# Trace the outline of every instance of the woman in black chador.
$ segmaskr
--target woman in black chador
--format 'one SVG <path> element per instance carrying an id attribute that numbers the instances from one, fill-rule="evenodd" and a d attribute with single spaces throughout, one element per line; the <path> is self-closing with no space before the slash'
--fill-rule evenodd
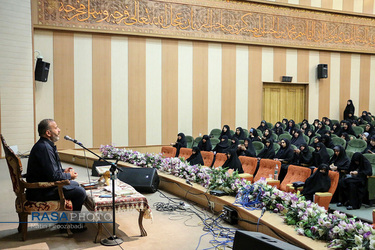
<path id="1" fill-rule="evenodd" d="M 331 184 L 331 180 L 328 174 L 329 172 L 329 168 L 327 164 L 321 164 L 318 168 L 310 177 L 306 179 L 303 190 L 302 190 L 301 194 L 305 196 L 306 200 L 314 201 L 313 200 L 314 194 L 317 192 L 327 192 L 330 188 Z"/>
<path id="2" fill-rule="evenodd" d="M 322 165 L 320 164 L 328 164 L 330 159 L 329 155 L 327 152 L 325 145 L 321 142 L 320 142 L 315 146 L 315 150 L 312 154 L 312 166 L 316 166 L 315 167 Z"/>
<path id="3" fill-rule="evenodd" d="M 331 131 L 331 134 L 339 135 L 341 132 L 341 127 L 338 122 L 336 122 L 332 124 L 332 127 L 330 131 Z"/>
<path id="4" fill-rule="evenodd" d="M 367 153 L 371 154 L 375 154 L 375 136 L 372 136 L 370 139 L 370 140 L 367 147 L 366 148 L 362 153 L 362 154 Z"/>
<path id="5" fill-rule="evenodd" d="M 237 126 L 236 131 L 232 138 L 237 138 L 239 140 L 244 140 L 246 137 L 244 132 L 242 128 L 240 127 L 238 127 Z"/>
<path id="6" fill-rule="evenodd" d="M 257 158 L 274 159 L 275 157 L 275 151 L 273 146 L 273 142 L 272 139 L 266 139 L 264 143 L 264 147 L 259 153 L 257 156 Z"/>
<path id="7" fill-rule="evenodd" d="M 321 135 L 325 134 L 327 130 L 326 131 L 325 125 L 321 122 L 319 122 L 316 130 L 315 131 L 316 134 L 320 134 Z"/>
<path id="8" fill-rule="evenodd" d="M 227 136 L 228 139 L 231 139 L 232 137 L 230 133 L 230 127 L 228 125 L 224 125 L 222 129 L 221 135 L 219 136 L 219 140 L 221 140 L 223 136 Z"/>
<path id="9" fill-rule="evenodd" d="M 357 209 L 361 208 L 362 200 L 365 195 L 367 187 L 367 177 L 372 175 L 372 168 L 370 163 L 361 153 L 357 152 L 352 156 L 351 162 L 349 168 L 349 174 L 343 178 L 339 181 L 340 191 L 340 203 L 337 204 L 337 206 L 341 206 L 345 205 L 348 210 Z"/>
<path id="10" fill-rule="evenodd" d="M 233 169 L 235 172 L 237 169 L 238 173 L 243 173 L 242 165 L 239 159 L 238 158 L 237 154 L 235 150 L 228 150 L 230 151 L 226 152 L 227 158 L 226 162 L 223 164 L 222 168 L 224 168 Z"/>
<path id="11" fill-rule="evenodd" d="M 231 144 L 227 150 L 227 151 L 232 150 L 233 150 L 237 151 L 239 144 L 239 142 L 237 138 L 232 138 L 231 140 Z"/>
<path id="12" fill-rule="evenodd" d="M 292 163 L 293 165 L 306 166 L 306 167 L 310 165 L 312 157 L 312 154 L 309 149 L 306 143 L 302 143 L 299 147 L 299 149 L 294 150 L 294 157 Z"/>
<path id="13" fill-rule="evenodd" d="M 355 137 L 355 133 L 350 122 L 345 120 L 343 120 L 342 123 L 341 133 L 337 136 L 341 136 L 343 133 L 347 133 L 349 135 L 354 135 Z"/>
<path id="14" fill-rule="evenodd" d="M 280 143 L 281 145 L 279 150 L 276 154 L 275 156 L 275 160 L 279 160 L 282 163 L 281 168 L 279 174 L 279 179 L 281 183 L 282 181 L 286 175 L 289 164 L 291 164 L 292 161 L 294 156 L 294 150 L 292 149 L 290 141 L 287 139 L 281 139 Z"/>
<path id="15" fill-rule="evenodd" d="M 292 135 L 292 131 L 294 131 L 296 127 L 295 126 L 295 121 L 293 120 L 289 120 L 289 121 L 285 130 L 285 131 L 290 132 L 288 133 Z"/>
<path id="16" fill-rule="evenodd" d="M 350 160 L 346 154 L 345 148 L 340 145 L 338 145 L 333 148 L 334 152 L 334 154 L 330 160 L 329 162 L 329 166 L 331 171 L 335 171 L 339 173 L 339 179 L 341 179 L 346 175 L 349 168 L 350 162 Z M 332 198 L 332 202 L 338 202 L 339 199 L 340 187 L 338 186 Z"/>
<path id="17" fill-rule="evenodd" d="M 325 134 L 323 136 L 322 134 L 321 141 L 326 147 L 327 148 L 331 148 L 332 150 L 335 146 L 332 141 L 331 137 L 329 135 Z"/>
<path id="18" fill-rule="evenodd" d="M 301 130 L 296 130 L 291 139 L 291 144 L 295 145 L 298 148 L 301 144 L 306 143 L 305 138 L 304 140 L 303 134 Z"/>
<path id="19" fill-rule="evenodd" d="M 277 122 L 273 128 L 272 129 L 273 133 L 275 133 L 278 137 L 279 135 L 284 133 L 283 126 L 282 128 L 281 122 Z"/>
<path id="20" fill-rule="evenodd" d="M 264 130 L 262 137 L 262 142 L 265 143 L 265 140 L 270 139 L 271 139 L 272 134 L 272 130 L 267 128 L 267 129 Z"/>
<path id="21" fill-rule="evenodd" d="M 198 144 L 198 149 L 199 147 L 200 151 L 212 151 L 212 145 L 210 139 L 211 138 L 207 135 L 204 135 L 201 140 Z"/>
<path id="22" fill-rule="evenodd" d="M 243 156 L 254 157 L 256 156 L 256 152 L 252 144 L 252 143 L 249 138 L 245 138 L 244 140 L 244 144 L 238 145 L 238 149 L 237 152 L 238 156 Z"/>
<path id="23" fill-rule="evenodd" d="M 192 155 L 187 159 L 187 163 L 188 161 L 190 165 L 204 165 L 204 162 L 202 156 L 198 147 L 193 147 L 192 151 Z"/>
<path id="24" fill-rule="evenodd" d="M 217 144 L 213 150 L 214 151 L 218 153 L 225 153 L 225 152 L 229 147 L 228 137 L 225 134 L 223 137 L 222 135 L 221 141 Z"/>
<path id="25" fill-rule="evenodd" d="M 252 142 L 255 141 L 261 141 L 261 139 L 259 135 L 258 134 L 257 130 L 255 128 L 251 128 L 249 131 L 249 138 Z"/>
<path id="26" fill-rule="evenodd" d="M 347 103 L 347 105 L 344 111 L 344 120 L 348 120 L 350 119 L 349 114 L 349 113 L 354 114 L 355 110 L 355 108 L 353 104 L 352 100 L 348 100 Z"/>
<path id="27" fill-rule="evenodd" d="M 265 120 L 262 120 L 260 124 L 257 129 L 258 129 L 263 132 L 266 131 L 264 130 L 268 128 L 267 123 Z"/>
<path id="28" fill-rule="evenodd" d="M 176 152 L 175 158 L 176 157 L 178 157 L 180 150 L 180 148 L 186 148 L 187 146 L 187 144 L 184 133 L 179 133 L 177 139 L 177 141 L 173 143 L 170 144 L 177 149 Z"/>

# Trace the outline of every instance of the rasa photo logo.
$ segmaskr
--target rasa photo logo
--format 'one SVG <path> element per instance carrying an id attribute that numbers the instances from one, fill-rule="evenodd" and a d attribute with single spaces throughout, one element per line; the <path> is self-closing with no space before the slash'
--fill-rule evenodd
<path id="1" fill-rule="evenodd" d="M 31 212 L 31 223 L 112 223 L 113 219 L 111 213 L 107 212 L 96 212 L 84 211 L 78 212 L 64 211 L 59 212 Z"/>

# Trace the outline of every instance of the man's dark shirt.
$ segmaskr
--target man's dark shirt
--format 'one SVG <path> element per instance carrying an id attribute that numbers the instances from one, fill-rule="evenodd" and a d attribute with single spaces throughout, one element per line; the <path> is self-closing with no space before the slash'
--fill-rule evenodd
<path id="1" fill-rule="evenodd" d="M 27 171 L 27 175 L 26 179 L 28 183 L 37 182 L 51 182 L 55 181 L 71 179 L 70 173 L 64 173 L 56 147 L 53 142 L 45 138 L 41 137 L 38 141 L 33 147 L 30 153 L 28 162 Z M 34 200 L 43 200 L 47 199 L 56 194 L 56 188 L 49 188 L 45 189 L 27 189 L 27 199 Z M 64 189 L 70 189 L 69 185 L 64 187 Z"/>

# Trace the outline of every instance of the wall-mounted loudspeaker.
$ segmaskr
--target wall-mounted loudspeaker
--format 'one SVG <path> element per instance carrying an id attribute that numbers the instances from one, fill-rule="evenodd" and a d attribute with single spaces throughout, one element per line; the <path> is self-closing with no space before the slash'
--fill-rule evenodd
<path id="1" fill-rule="evenodd" d="M 49 69 L 50 67 L 50 63 L 46 62 L 45 62 L 40 58 L 38 58 L 36 63 L 35 74 L 35 80 L 43 82 L 47 82 L 48 78 Z"/>
<path id="2" fill-rule="evenodd" d="M 326 64 L 319 64 L 317 68 L 318 74 L 318 79 L 324 78 L 328 78 L 328 65 Z"/>

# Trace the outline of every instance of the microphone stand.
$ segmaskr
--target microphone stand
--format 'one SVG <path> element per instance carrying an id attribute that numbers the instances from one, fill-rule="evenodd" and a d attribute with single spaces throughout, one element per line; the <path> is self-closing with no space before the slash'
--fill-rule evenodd
<path id="1" fill-rule="evenodd" d="M 123 239 L 119 237 L 116 236 L 116 231 L 115 224 L 116 226 L 115 219 L 115 181 L 116 177 L 115 172 L 117 170 L 122 172 L 123 170 L 117 166 L 118 161 L 117 159 L 115 163 L 107 161 L 107 160 L 100 156 L 84 146 L 83 144 L 75 140 L 72 142 L 78 145 L 84 149 L 88 151 L 94 155 L 100 159 L 98 160 L 102 160 L 107 163 L 111 166 L 110 170 L 111 174 L 112 186 L 112 196 L 113 224 L 113 235 L 105 239 L 101 239 L 101 244 L 107 246 L 112 246 L 119 245 L 123 243 Z"/>

